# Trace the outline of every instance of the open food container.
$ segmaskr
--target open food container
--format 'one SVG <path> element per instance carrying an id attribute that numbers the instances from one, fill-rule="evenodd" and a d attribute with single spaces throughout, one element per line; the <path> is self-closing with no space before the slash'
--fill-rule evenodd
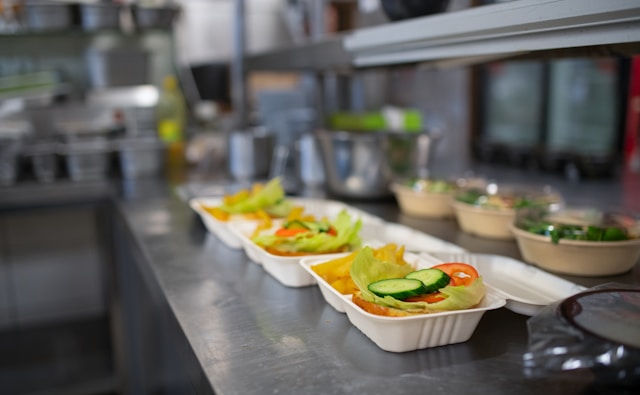
<path id="1" fill-rule="evenodd" d="M 517 210 L 522 208 L 536 206 L 559 208 L 563 203 L 562 196 L 549 186 L 535 188 L 516 185 L 489 183 L 483 188 L 473 187 L 460 190 L 454 197 L 453 206 L 458 223 L 463 231 L 481 237 L 496 239 L 511 240 L 515 238 L 509 226 L 514 221 Z"/>
<path id="2" fill-rule="evenodd" d="M 516 237 L 521 254 L 526 261 L 553 272 L 582 276 L 603 276 L 619 274 L 629 271 L 640 259 L 640 220 L 633 215 L 619 212 L 607 212 L 591 208 L 568 208 L 553 210 L 542 208 L 534 208 L 520 211 L 510 229 Z"/>
<path id="3" fill-rule="evenodd" d="M 216 207 L 222 204 L 223 198 L 197 198 L 191 199 L 189 203 L 191 208 L 201 217 L 208 230 L 222 240 L 225 244 L 231 248 L 239 249 L 244 248 L 238 231 L 232 231 L 233 224 L 249 223 L 241 229 L 245 232 L 247 227 L 253 229 L 257 223 L 256 220 L 248 220 L 244 215 L 231 215 L 228 221 L 222 221 L 213 216 L 207 209 L 212 207 Z M 300 206 L 304 208 L 304 212 L 319 218 L 325 217 L 330 218 L 335 217 L 340 211 L 345 210 L 352 215 L 359 217 L 363 220 L 363 237 L 367 236 L 375 232 L 382 227 L 383 220 L 358 209 L 337 201 L 308 198 L 286 198 L 295 206 Z"/>
<path id="4" fill-rule="evenodd" d="M 436 252 L 415 254 L 407 252 L 404 257 L 407 261 L 422 265 L 433 265 L 444 262 L 465 262 L 477 268 L 485 283 L 491 287 L 505 299 L 507 308 L 517 313 L 532 316 L 551 303 L 582 291 L 584 287 L 522 262 L 511 258 L 497 255 L 448 252 Z M 318 256 L 303 258 L 300 264 L 316 281 L 327 303 L 340 312 L 345 312 L 344 304 L 349 295 L 343 295 L 324 278 L 313 270 L 313 266 L 322 264 L 333 259 L 344 257 L 349 254 L 342 254 L 335 256 L 322 257 Z"/>
<path id="5" fill-rule="evenodd" d="M 341 255 L 334 252 L 321 252 L 299 253 L 288 256 L 274 253 L 257 244 L 251 237 L 256 229 L 257 223 L 239 221 L 230 224 L 231 230 L 240 240 L 247 256 L 254 262 L 263 266 L 264 270 L 285 286 L 292 287 L 302 287 L 312 285 L 316 283 L 315 279 L 300 266 L 299 262 L 306 257 L 323 256 L 323 257 Z M 331 213 L 332 209 L 342 208 L 350 217 L 352 221 L 362 221 L 362 229 L 379 229 L 384 226 L 383 222 L 377 218 L 336 202 L 316 200 L 310 200 L 318 206 L 308 209 L 303 205 L 306 213 L 316 213 L 320 212 Z M 270 229 L 263 229 L 264 234 L 271 234 L 281 226 L 282 221 L 275 221 Z M 318 218 L 325 217 L 333 220 L 339 213 L 327 215 L 311 214 Z M 362 230 L 357 234 L 362 241 Z"/>
<path id="6" fill-rule="evenodd" d="M 345 312 L 352 323 L 381 348 L 386 351 L 403 352 L 449 344 L 464 342 L 470 338 L 485 311 L 505 307 L 515 312 L 526 315 L 534 315 L 552 303 L 583 291 L 583 287 L 516 260 L 501 256 L 482 254 L 460 254 L 452 253 L 416 254 L 405 252 L 405 260 L 418 269 L 428 268 L 444 262 L 464 262 L 476 267 L 486 286 L 486 294 L 479 305 L 471 309 L 442 312 L 404 317 L 389 317 L 370 314 L 352 302 L 350 294 L 342 294 L 323 277 L 313 270 L 313 266 L 322 264 L 348 255 L 325 257 L 309 257 L 301 260 L 300 265 L 315 279 L 326 302 L 339 312 Z"/>

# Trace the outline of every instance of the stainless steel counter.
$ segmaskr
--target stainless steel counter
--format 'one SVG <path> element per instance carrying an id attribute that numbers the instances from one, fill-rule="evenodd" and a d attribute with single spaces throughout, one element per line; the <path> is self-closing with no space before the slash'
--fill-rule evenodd
<path id="1" fill-rule="evenodd" d="M 88 184 L 14 187 L 2 190 L 0 205 L 6 208 L 55 202 L 77 202 L 88 199 L 115 199 L 116 212 L 111 216 L 114 221 L 115 257 L 119 274 L 120 289 L 130 288 L 113 299 L 133 314 L 122 318 L 125 333 L 132 316 L 144 324 L 140 334 L 129 344 L 146 343 L 140 349 L 150 357 L 132 356 L 142 365 L 159 365 L 157 359 L 167 359 L 185 371 L 182 380 L 194 393 L 237 394 L 329 394 L 358 393 L 381 394 L 427 393 L 466 394 L 470 393 L 567 394 L 599 393 L 592 385 L 593 378 L 589 372 L 572 372 L 548 379 L 527 379 L 523 372 L 522 356 L 527 349 L 527 317 L 504 309 L 487 311 L 470 340 L 464 343 L 398 354 L 383 351 L 348 322 L 347 317 L 327 305 L 316 287 L 287 288 L 265 273 L 261 267 L 251 262 L 242 251 L 229 249 L 206 230 L 196 215 L 176 192 L 176 187 L 160 179 L 134 182 L 93 185 Z M 461 232 L 454 220 L 423 220 L 402 215 L 393 199 L 383 201 L 347 202 L 389 221 L 398 222 L 459 245 L 473 252 L 499 254 L 521 259 L 515 242 L 485 240 Z M 576 202 L 631 207 L 638 204 L 638 191 L 623 183 L 605 181 L 576 185 L 562 184 L 560 189 Z M 602 278 L 564 277 L 587 287 L 611 281 L 640 284 L 640 264 L 624 275 Z M 139 310 L 142 297 L 149 297 L 155 316 Z M 126 240 L 132 259 L 124 259 L 117 241 Z M 177 369 L 166 369 L 154 375 L 178 375 Z M 131 274 L 126 270 L 134 270 L 142 280 L 133 284 Z M 157 338 L 178 351 L 170 353 Z M 149 393 L 133 385 L 133 393 Z M 118 352 L 126 353 L 128 345 L 124 343 Z"/>
<path id="2" fill-rule="evenodd" d="M 249 261 L 244 252 L 229 249 L 214 236 L 207 233 L 197 216 L 171 191 L 155 185 L 155 190 L 140 184 L 140 190 L 154 197 L 125 198 L 120 201 L 119 209 L 144 257 L 140 268 L 149 282 L 155 282 L 159 293 L 176 319 L 181 335 L 175 342 L 184 343 L 200 367 L 191 378 L 194 382 L 200 377 L 205 383 L 201 390 L 218 394 L 327 394 L 360 393 L 380 394 L 427 393 L 465 394 L 469 393 L 574 394 L 589 392 L 592 378 L 588 372 L 573 372 L 551 379 L 527 379 L 523 373 L 522 356 L 527 346 L 526 317 L 504 309 L 486 312 L 469 342 L 399 354 L 382 351 L 348 322 L 347 318 L 327 305 L 316 287 L 287 288 L 265 273 L 261 267 Z M 349 202 L 389 221 L 396 221 L 457 244 L 473 252 L 495 253 L 520 258 L 515 242 L 483 240 L 460 232 L 454 221 L 422 220 L 403 216 L 393 202 Z M 625 275 L 606 278 L 566 277 L 573 281 L 588 286 L 610 281 L 640 283 L 640 265 Z"/>

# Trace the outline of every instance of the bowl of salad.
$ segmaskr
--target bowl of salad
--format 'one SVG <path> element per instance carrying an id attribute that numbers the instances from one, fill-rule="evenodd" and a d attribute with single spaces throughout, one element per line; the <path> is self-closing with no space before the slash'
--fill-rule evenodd
<path id="1" fill-rule="evenodd" d="M 402 180 L 392 183 L 391 188 L 392 192 L 394 193 L 401 211 L 407 215 L 424 218 L 452 218 L 455 214 L 452 205 L 454 195 L 459 189 L 469 185 L 484 186 L 484 181 L 480 179 L 463 178 L 455 179 L 427 178 L 412 178 L 407 180 Z"/>
<path id="2" fill-rule="evenodd" d="M 524 260 L 549 271 L 566 274 L 584 276 L 604 276 L 624 273 L 630 270 L 640 259 L 640 221 L 637 216 L 625 213 L 607 212 L 592 208 L 567 208 L 552 210 L 538 207 L 519 211 L 511 227 Z"/>
<path id="3" fill-rule="evenodd" d="M 427 218 L 442 218 L 453 217 L 454 213 L 451 204 L 454 192 L 458 189 L 455 182 L 447 180 L 431 179 L 412 179 L 404 182 L 396 182 L 391 185 L 391 190 L 394 193 L 401 211 L 411 216 Z"/>
<path id="4" fill-rule="evenodd" d="M 552 188 L 547 186 L 537 188 L 514 185 L 499 185 L 495 183 L 488 183 L 484 188 L 474 187 L 460 189 L 454 196 L 452 205 L 459 225 L 463 231 L 477 236 L 494 239 L 513 240 L 514 236 L 509 226 L 514 220 L 518 210 L 529 207 L 549 207 L 558 208 L 562 206 L 563 202 L 562 196 Z"/>

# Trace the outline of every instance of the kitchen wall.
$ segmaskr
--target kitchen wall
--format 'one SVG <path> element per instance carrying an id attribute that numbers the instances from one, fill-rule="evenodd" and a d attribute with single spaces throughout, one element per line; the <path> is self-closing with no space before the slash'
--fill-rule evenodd
<path id="1" fill-rule="evenodd" d="M 178 60 L 182 66 L 197 64 L 222 62 L 231 61 L 233 50 L 234 8 L 234 0 L 175 0 L 182 6 L 182 13 L 176 27 L 176 52 Z M 246 0 L 246 50 L 250 53 L 269 50 L 279 46 L 286 46 L 292 42 L 284 20 L 284 5 L 287 0 Z"/>

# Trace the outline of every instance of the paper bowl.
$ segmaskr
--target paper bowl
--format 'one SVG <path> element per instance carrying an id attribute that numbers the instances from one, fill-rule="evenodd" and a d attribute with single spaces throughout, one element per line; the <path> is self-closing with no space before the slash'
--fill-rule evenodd
<path id="1" fill-rule="evenodd" d="M 239 221 L 240 216 L 227 222 L 219 220 L 207 212 L 203 207 L 214 207 L 222 204 L 222 198 L 196 198 L 190 200 L 189 203 L 190 207 L 198 214 L 208 231 L 216 236 L 227 246 L 234 249 L 241 249 L 242 245 L 239 239 L 233 233 L 229 231 L 229 223 L 232 222 Z"/>
<path id="2" fill-rule="evenodd" d="M 487 292 L 479 306 L 471 309 L 402 317 L 388 317 L 371 314 L 363 310 L 352 302 L 350 297 L 344 305 L 346 314 L 350 322 L 371 340 L 381 349 L 392 352 L 404 352 L 464 342 L 470 339 L 485 311 L 501 308 L 507 302 L 491 288 L 487 286 Z"/>
<path id="3" fill-rule="evenodd" d="M 515 217 L 515 210 L 511 209 L 491 210 L 459 202 L 454 202 L 453 207 L 459 226 L 463 231 L 480 237 L 509 240 L 514 239 L 508 224 L 512 223 Z"/>
<path id="4" fill-rule="evenodd" d="M 394 193 L 401 211 L 407 215 L 424 218 L 449 218 L 454 217 L 454 213 L 452 205 L 453 197 L 453 192 L 444 192 L 440 193 L 436 192 L 417 191 L 410 187 L 402 184 L 394 183 L 391 187 L 392 192 Z"/>
<path id="5" fill-rule="evenodd" d="M 604 276 L 620 274 L 628 271 L 640 260 L 640 221 L 630 215 L 622 213 L 604 213 L 597 210 L 585 209 L 567 208 L 563 210 L 550 211 L 536 210 L 524 210 L 518 214 L 515 222 L 511 225 L 511 229 L 516 237 L 518 246 L 523 257 L 527 261 L 549 271 L 566 274 L 582 276 Z M 611 241 L 576 240 L 562 237 L 554 241 L 550 235 L 534 233 L 539 231 L 532 224 L 540 224 L 542 220 L 558 229 L 563 225 L 574 225 L 598 227 L 611 227 L 615 226 L 626 231 L 632 238 L 627 240 Z"/>
<path id="6" fill-rule="evenodd" d="M 481 237 L 494 239 L 513 240 L 514 236 L 509 226 L 514 220 L 520 204 L 526 200 L 529 204 L 539 206 L 551 206 L 556 207 L 562 204 L 562 199 L 560 195 L 548 187 L 538 189 L 513 185 L 498 186 L 497 184 L 489 184 L 484 188 L 470 188 L 459 191 L 454 198 L 453 207 L 460 228 L 465 232 Z M 475 196 L 470 200 L 469 196 Z"/>

